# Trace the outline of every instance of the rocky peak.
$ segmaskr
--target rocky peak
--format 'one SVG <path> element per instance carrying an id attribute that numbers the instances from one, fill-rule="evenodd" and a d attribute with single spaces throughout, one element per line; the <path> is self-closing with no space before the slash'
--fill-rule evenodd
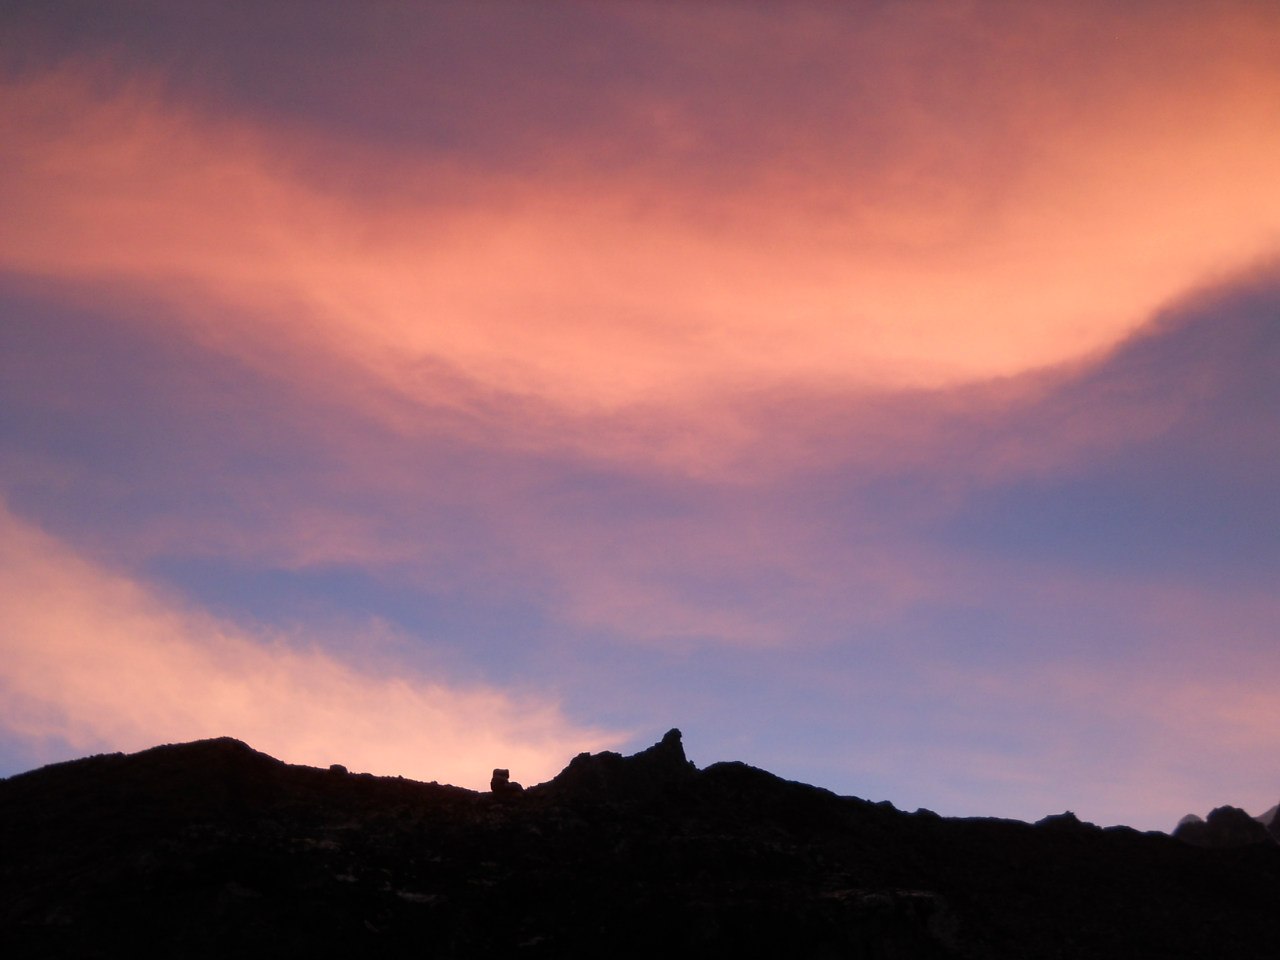
<path id="1" fill-rule="evenodd" d="M 676 784 L 687 782 L 697 773 L 697 768 L 685 757 L 681 732 L 673 728 L 666 733 L 658 743 L 636 754 L 626 757 L 614 752 L 582 753 L 573 758 L 565 769 L 552 780 L 533 789 L 554 796 L 571 796 L 580 800 L 616 803 L 649 800 Z"/>
<path id="2" fill-rule="evenodd" d="M 1034 824 L 1038 828 L 1074 832 L 1100 830 L 1097 825 L 1089 822 L 1081 821 L 1073 811 L 1067 810 L 1060 814 L 1046 816 Z"/>

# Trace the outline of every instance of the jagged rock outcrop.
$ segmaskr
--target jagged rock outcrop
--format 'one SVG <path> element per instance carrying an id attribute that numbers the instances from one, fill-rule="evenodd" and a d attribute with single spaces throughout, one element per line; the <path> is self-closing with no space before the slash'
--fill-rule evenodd
<path id="1" fill-rule="evenodd" d="M 481 958 L 512 955 L 547 958 L 773 956 L 867 960 L 1002 960 L 1006 958 L 1273 958 L 1280 933 L 1280 846 L 1201 848 L 1124 828 L 1099 829 L 1063 813 L 1039 824 L 902 813 L 889 804 L 842 796 L 733 761 L 694 768 L 674 730 L 654 746 L 631 757 L 608 753 L 577 756 L 554 780 L 512 795 L 284 764 L 229 738 L 162 747 L 136 754 L 94 757 L 0 780 L 0 952 L 11 957 L 276 957 Z"/>
<path id="2" fill-rule="evenodd" d="M 687 783 L 697 772 L 697 768 L 686 757 L 683 747 L 681 731 L 671 728 L 657 744 L 627 758 L 615 752 L 583 753 L 573 758 L 565 769 L 550 781 L 533 788 L 543 795 L 594 804 L 616 804 L 648 801 L 676 786 Z"/>
<path id="3" fill-rule="evenodd" d="M 1275 840 L 1264 825 L 1241 809 L 1233 806 L 1223 806 L 1215 809 L 1203 820 L 1193 815 L 1182 818 L 1173 833 L 1174 838 L 1196 846 L 1221 848 L 1242 847 L 1257 844 L 1274 844 Z"/>
<path id="4" fill-rule="evenodd" d="M 495 768 L 491 776 L 490 789 L 494 795 L 502 797 L 510 797 L 522 793 L 524 788 L 521 784 L 510 779 L 510 770 L 503 768 Z"/>

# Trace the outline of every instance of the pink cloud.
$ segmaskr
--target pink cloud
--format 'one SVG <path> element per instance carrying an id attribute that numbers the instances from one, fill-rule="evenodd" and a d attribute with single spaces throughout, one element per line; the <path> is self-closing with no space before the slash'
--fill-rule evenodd
<path id="1" fill-rule="evenodd" d="M 1280 77 L 1248 33 L 1227 16 L 1177 78 L 1163 76 L 1150 53 L 1126 74 L 1124 51 L 1140 40 L 1126 19 L 1119 53 L 1099 53 L 1078 36 L 1079 68 L 1116 82 L 1104 102 L 1054 98 L 1034 60 L 1013 55 L 992 75 L 977 73 L 970 96 L 1013 90 L 984 103 L 982 116 L 940 102 L 935 82 L 965 60 L 882 62 L 887 104 L 876 103 L 870 131 L 903 108 L 883 165 L 846 165 L 869 131 L 850 121 L 833 134 L 817 125 L 793 130 L 803 170 L 763 154 L 718 184 L 640 161 L 620 167 L 545 161 L 523 171 L 461 172 L 454 160 L 409 148 L 376 150 L 181 106 L 138 80 L 97 94 L 84 74 L 63 73 L 9 85 L 3 122 L 8 151 L 0 257 L 10 270 L 111 283 L 169 300 L 197 338 L 287 376 L 350 391 L 388 417 L 429 403 L 484 417 L 486 396 L 527 405 L 522 434 L 527 444 L 564 444 L 564 420 L 585 418 L 584 446 L 661 455 L 693 468 L 721 463 L 754 428 L 724 413 L 724 399 L 750 391 L 953 385 L 1053 365 L 1107 348 L 1143 323 L 1154 308 L 1191 284 L 1269 252 L 1280 208 L 1271 173 L 1280 163 L 1280 136 L 1267 121 Z M 1185 53 L 1189 26 L 1143 34 L 1141 45 Z M 765 42 L 764 25 L 750 16 L 735 19 L 739 46 Z M 811 15 L 793 41 L 833 57 Z M 1054 26 L 1019 22 L 1034 49 L 1053 48 Z M 961 26 L 944 17 L 925 31 L 924 53 Z M 592 134 L 579 131 L 563 151 L 593 156 Z M 891 17 L 873 29 L 901 41 L 911 32 Z M 1005 42 L 997 26 L 978 27 L 984 46 Z M 708 53 L 728 70 L 737 45 Z M 712 87 L 700 95 L 730 104 L 732 92 Z M 626 119 L 608 137 L 640 136 Z M 1072 77 L 1080 97 L 1099 81 Z M 621 417 L 616 430 L 601 430 L 600 415 Z M 939 136 L 957 152 L 936 157 Z M 333 186 L 375 181 L 379 190 Z"/>
<path id="2" fill-rule="evenodd" d="M 267 634 L 213 617 L 125 577 L 111 573 L 6 511 L 0 512 L 0 687 L 4 692 L 0 728 L 33 744 L 64 744 L 77 753 L 99 750 L 135 750 L 160 742 L 232 735 L 287 761 L 319 765 L 340 762 L 355 770 L 439 780 L 482 789 L 493 765 L 507 766 L 531 783 L 550 778 L 577 752 L 617 743 L 620 735 L 573 724 L 548 696 L 430 678 L 379 655 L 375 628 L 364 638 L 348 638 L 345 657 L 334 656 L 293 637 Z"/>

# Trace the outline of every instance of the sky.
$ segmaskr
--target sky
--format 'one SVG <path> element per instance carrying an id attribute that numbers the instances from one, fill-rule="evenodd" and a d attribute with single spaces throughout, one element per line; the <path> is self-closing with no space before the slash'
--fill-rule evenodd
<path id="1" fill-rule="evenodd" d="M 1229 803 L 1259 814 L 1280 799 L 1280 49 L 1280 7 L 1268 2 L 443 2 L 0 1 L 0 776 L 79 756 L 228 734 L 284 760 L 484 788 L 498 765 L 526 784 L 547 780 L 580 751 L 643 749 L 677 725 L 696 764 L 733 760 L 899 808 L 1033 820 L 1068 809 L 1095 823 L 1170 830 L 1182 815 Z"/>

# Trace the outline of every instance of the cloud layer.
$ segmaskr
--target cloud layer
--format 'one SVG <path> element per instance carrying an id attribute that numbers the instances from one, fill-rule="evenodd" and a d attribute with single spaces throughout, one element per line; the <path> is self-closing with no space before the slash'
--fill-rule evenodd
<path id="1" fill-rule="evenodd" d="M 1280 210 L 1270 174 L 1280 161 L 1280 137 L 1269 122 L 1280 94 L 1271 45 L 1252 37 L 1245 15 L 1205 35 L 1203 24 L 1142 20 L 1144 57 L 1132 60 L 1138 25 L 1118 17 L 1121 43 L 1095 47 L 1093 31 L 1053 18 L 998 24 L 929 17 L 926 30 L 900 16 L 873 17 L 871 27 L 833 20 L 838 36 L 881 53 L 856 69 L 828 42 L 814 68 L 832 81 L 820 94 L 841 122 L 800 124 L 770 100 L 735 124 L 715 123 L 746 95 L 724 85 L 743 55 L 772 37 L 765 20 L 730 15 L 729 40 L 709 48 L 683 95 L 655 76 L 607 86 L 597 112 L 570 98 L 572 129 L 557 131 L 556 154 L 518 154 L 506 168 L 471 163 L 479 144 L 363 144 L 335 131 L 280 126 L 177 98 L 159 70 L 122 77 L 108 66 L 44 72 L 7 84 L 5 219 L 2 254 L 12 268 L 63 277 L 105 277 L 175 298 L 203 337 L 268 363 L 285 350 L 329 358 L 414 400 L 476 405 L 475 393 L 515 394 L 577 413 L 677 403 L 681 417 L 732 392 L 797 382 L 832 387 L 946 385 L 1060 363 L 1115 344 L 1174 293 L 1273 250 Z M 632 100 L 658 101 L 647 109 L 685 114 L 707 150 L 654 149 L 652 122 L 628 107 Z M 640 18 L 635 41 L 684 65 L 692 56 L 668 20 Z M 1003 55 L 1000 71 L 976 70 L 957 103 L 946 82 L 1016 39 L 1030 48 Z M 1073 84 L 1048 83 L 1040 57 L 1078 58 Z M 734 175 L 708 183 L 701 169 L 724 150 L 741 155 Z M 815 43 L 815 24 L 785 39 L 768 66 Z M 600 140 L 634 150 L 628 163 L 599 162 Z M 564 89 L 549 81 L 534 113 L 550 113 Z M 1160 67 L 1156 53 L 1190 57 L 1175 74 Z M 785 142 L 766 150 L 758 141 L 777 122 Z M 471 103 L 429 106 L 453 118 Z M 978 45 L 961 55 L 947 49 L 959 37 Z M 532 122 L 527 137 L 551 133 Z"/>

